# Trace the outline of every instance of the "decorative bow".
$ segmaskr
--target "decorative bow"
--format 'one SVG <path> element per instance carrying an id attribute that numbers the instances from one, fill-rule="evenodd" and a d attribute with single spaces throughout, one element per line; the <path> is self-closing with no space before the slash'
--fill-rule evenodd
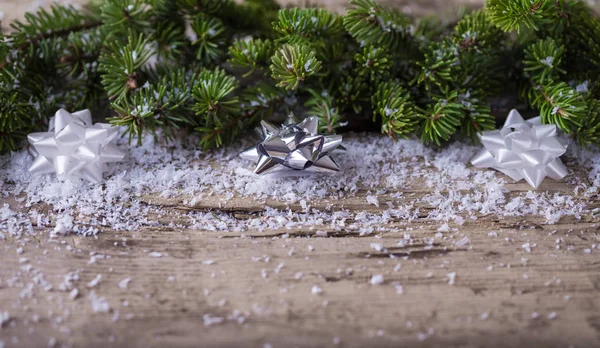
<path id="1" fill-rule="evenodd" d="M 559 180 L 565 177 L 568 173 L 567 169 L 561 161 L 559 157 L 565 153 L 568 146 L 557 137 L 558 133 L 556 125 L 541 124 L 540 116 L 525 121 L 516 109 L 511 110 L 505 123 L 501 130 L 487 131 L 478 136 L 485 148 L 475 155 L 471 161 L 474 166 L 480 168 L 490 167 L 504 173 L 516 181 L 524 179 L 534 188 L 538 188 L 542 181 L 547 176 L 555 180 Z"/>
<path id="2" fill-rule="evenodd" d="M 106 169 L 106 163 L 121 161 L 125 155 L 116 145 L 110 143 L 118 134 L 118 129 L 106 123 L 97 123 L 93 125 L 90 110 L 84 110 L 71 113 L 61 108 L 50 120 L 49 131 L 29 134 L 28 139 L 38 153 L 29 171 L 33 173 L 45 174 L 55 172 L 59 180 L 82 178 L 97 183 L 101 182 L 103 173 Z"/>
<path id="3" fill-rule="evenodd" d="M 249 148 L 240 154 L 241 158 L 257 161 L 255 173 L 261 174 L 279 165 L 293 169 L 300 170 L 313 169 L 317 171 L 339 171 L 339 167 L 328 154 L 340 147 L 342 140 L 342 135 L 332 135 L 326 136 L 318 134 L 318 117 L 309 117 L 296 124 L 292 113 L 286 125 L 280 128 L 262 120 L 260 131 L 264 140 L 258 144 Z"/>

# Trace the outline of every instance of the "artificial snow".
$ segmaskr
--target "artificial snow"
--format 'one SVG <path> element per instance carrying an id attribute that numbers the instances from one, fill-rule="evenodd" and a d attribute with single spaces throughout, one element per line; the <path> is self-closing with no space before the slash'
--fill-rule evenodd
<path id="1" fill-rule="evenodd" d="M 210 231 L 233 231 L 242 233 L 249 230 L 314 228 L 314 235 L 326 237 L 329 230 L 355 232 L 364 235 L 376 232 L 397 231 L 392 222 L 422 219 L 439 222 L 439 238 L 450 232 L 460 232 L 461 226 L 483 215 L 501 218 L 538 215 L 548 223 L 555 223 L 565 216 L 580 218 L 589 212 L 586 198 L 597 196 L 600 185 L 600 156 L 597 152 L 572 148 L 565 158 L 568 165 L 582 168 L 588 177 L 567 177 L 574 192 L 516 191 L 510 192 L 506 185 L 512 183 L 511 179 L 493 170 L 476 170 L 468 162 L 477 150 L 477 146 L 456 142 L 441 149 L 432 149 L 413 139 L 394 141 L 384 136 L 373 134 L 348 134 L 344 136 L 344 150 L 333 155 L 343 169 L 336 174 L 256 175 L 251 171 L 253 164 L 239 158 L 238 153 L 252 142 L 248 139 L 218 150 L 202 151 L 197 147 L 197 139 L 188 136 L 176 143 L 155 143 L 153 136 L 145 136 L 142 146 L 129 145 L 124 138 L 117 145 L 129 155 L 122 163 L 110 163 L 103 183 L 99 186 L 85 181 L 59 182 L 54 175 L 33 175 L 27 171 L 34 158 L 25 150 L 0 157 L 0 194 L 4 197 L 23 197 L 0 207 L 0 239 L 6 233 L 17 236 L 33 232 L 34 227 L 50 227 L 52 236 L 59 238 L 67 234 L 94 235 L 108 227 L 117 230 L 135 230 L 141 227 L 163 225 Z M 269 198 L 289 208 L 273 208 L 268 205 L 250 220 L 240 219 L 225 211 L 214 210 L 209 213 L 195 207 L 209 198 L 226 205 L 231 199 L 245 197 L 263 205 Z M 181 198 L 189 210 L 171 210 L 153 202 L 157 196 L 164 198 Z M 365 209 L 347 209 L 339 202 L 359 196 Z M 469 248 L 470 240 L 465 236 L 459 236 L 453 241 L 456 248 Z M 376 251 L 387 252 L 378 242 L 370 245 Z M 151 250 L 148 255 L 155 258 L 167 256 Z M 169 216 L 171 222 L 160 221 L 161 216 Z M 533 246 L 524 245 L 523 249 L 529 253 Z M 416 187 L 422 194 L 408 193 Z M 398 248 L 410 242 L 399 241 Z M 96 262 L 99 256 L 93 255 L 91 262 Z"/>

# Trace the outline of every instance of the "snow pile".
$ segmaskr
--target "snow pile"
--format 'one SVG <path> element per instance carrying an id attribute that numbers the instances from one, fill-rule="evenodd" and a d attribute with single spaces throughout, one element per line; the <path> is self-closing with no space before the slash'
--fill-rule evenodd
<path id="1" fill-rule="evenodd" d="M 344 142 L 347 151 L 333 153 L 333 157 L 343 169 L 341 173 L 304 175 L 299 172 L 256 176 L 252 171 L 253 164 L 238 157 L 238 153 L 248 145 L 248 141 L 218 150 L 203 152 L 196 147 L 197 139 L 184 136 L 182 143 L 156 144 L 151 136 L 145 137 L 143 146 L 130 146 L 122 139 L 119 146 L 130 155 L 122 163 L 110 164 L 104 184 L 96 185 L 84 181 L 60 182 L 52 175 L 31 175 L 27 170 L 33 159 L 26 151 L 0 157 L 0 193 L 12 203 L 0 207 L 0 228 L 12 234 L 23 233 L 35 226 L 54 226 L 53 234 L 93 234 L 104 228 L 132 230 L 142 226 L 168 224 L 176 226 L 185 225 L 206 230 L 241 231 L 248 229 L 267 229 L 305 225 L 370 233 L 393 221 L 423 218 L 462 225 L 466 220 L 490 214 L 500 217 L 530 215 L 543 217 L 550 223 L 555 223 L 563 216 L 579 217 L 587 212 L 584 197 L 596 195 L 600 186 L 600 157 L 598 153 L 580 150 L 570 150 L 571 166 L 583 166 L 587 172 L 588 178 L 569 176 L 574 192 L 556 193 L 537 191 L 510 192 L 505 186 L 510 179 L 492 170 L 474 170 L 468 163 L 477 147 L 456 142 L 441 150 L 426 147 L 416 140 L 393 141 L 386 137 L 374 134 L 346 135 Z M 226 213 L 193 211 L 177 213 L 144 203 L 141 197 L 152 194 L 167 197 L 192 197 L 184 200 L 190 206 L 211 195 L 225 198 L 250 197 L 261 202 L 268 198 L 289 204 L 300 203 L 304 212 L 281 211 L 267 208 L 258 219 L 239 220 Z M 370 211 L 360 212 L 337 209 L 322 211 L 312 208 L 315 202 L 326 200 L 331 203 L 350 197 L 360 197 Z M 427 192 L 412 192 L 423 187 L 427 188 Z"/>

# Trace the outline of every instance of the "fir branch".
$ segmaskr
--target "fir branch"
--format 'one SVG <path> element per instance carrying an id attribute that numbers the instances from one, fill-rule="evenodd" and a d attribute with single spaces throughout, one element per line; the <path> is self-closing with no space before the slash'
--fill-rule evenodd
<path id="1" fill-rule="evenodd" d="M 373 96 L 372 101 L 374 112 L 374 117 L 379 116 L 382 120 L 381 132 L 395 138 L 397 137 L 406 138 L 415 131 L 419 121 L 422 117 L 420 110 L 414 104 L 408 91 L 396 85 L 397 83 L 390 82 L 380 83 L 377 91 Z"/>
<path id="2" fill-rule="evenodd" d="M 582 122 L 587 113 L 586 104 L 581 94 L 577 92 L 564 82 L 548 85 L 541 89 L 534 103 L 534 107 L 539 109 L 543 123 L 555 124 L 561 128 L 567 134 L 572 133 L 577 129 L 582 126 Z"/>
<path id="3" fill-rule="evenodd" d="M 464 115 L 461 127 L 460 127 L 463 134 L 474 141 L 478 141 L 477 135 L 482 132 L 496 129 L 496 124 L 495 119 L 491 114 L 491 107 L 481 98 L 486 94 L 480 91 L 472 94 L 470 91 L 465 91 L 467 92 L 458 95 L 458 100 L 463 107 Z"/>
<path id="4" fill-rule="evenodd" d="M 271 63 L 271 57 L 275 51 L 275 46 L 273 42 L 267 39 L 266 40 L 258 39 L 247 38 L 235 40 L 229 48 L 229 53 L 230 57 L 229 62 L 235 67 L 247 69 L 250 69 L 246 76 L 250 74 L 257 68 L 263 69 L 267 69 Z"/>
<path id="5" fill-rule="evenodd" d="M 587 114 L 584 119 L 585 120 L 583 124 L 577 131 L 575 135 L 577 142 L 580 146 L 586 147 L 592 144 L 596 145 L 600 145 L 600 101 L 588 97 L 586 101 L 587 103 Z"/>
<path id="6" fill-rule="evenodd" d="M 546 38 L 535 43 L 525 50 L 525 58 L 523 62 L 524 66 L 524 71 L 528 74 L 531 81 L 536 84 L 550 83 L 553 81 L 558 81 L 562 75 L 566 73 L 566 71 L 560 67 L 561 65 L 564 52 L 564 46 L 558 45 L 554 39 L 550 38 Z"/>
<path id="7" fill-rule="evenodd" d="M 316 40 L 322 40 L 331 41 L 335 38 L 343 34 L 344 30 L 341 16 L 336 15 L 327 10 L 314 8 L 304 9 L 291 9 L 279 10 L 278 21 L 273 24 L 274 30 L 282 36 L 279 40 L 292 44 L 302 44 L 307 45 L 314 44 Z"/>
<path id="8" fill-rule="evenodd" d="M 339 109 L 335 105 L 334 98 L 325 90 L 319 92 L 310 88 L 309 92 L 311 96 L 304 105 L 308 108 L 307 116 L 316 116 L 319 120 L 319 130 L 321 133 L 332 134 L 336 132 L 336 129 L 342 126 L 342 116 Z"/>
<path id="9" fill-rule="evenodd" d="M 150 13 L 147 9 L 147 3 L 143 0 L 106 0 L 101 9 L 101 16 L 104 24 L 109 30 L 110 36 L 117 37 L 124 35 L 133 34 L 138 35 L 143 33 L 147 33 L 150 27 Z"/>
<path id="10" fill-rule="evenodd" d="M 198 15 L 192 25 L 193 30 L 197 36 L 192 45 L 196 50 L 196 59 L 206 66 L 211 67 L 215 64 L 224 53 L 224 47 L 226 43 L 224 33 L 225 29 L 222 23 L 219 19 L 213 17 L 209 17 L 202 15 Z"/>
<path id="11" fill-rule="evenodd" d="M 194 125 L 195 123 L 191 116 L 191 86 L 196 84 L 197 75 L 187 75 L 184 69 L 180 69 L 162 77 L 158 83 L 152 85 L 148 84 L 139 90 L 140 91 L 130 98 L 121 98 L 110 104 L 118 115 L 109 119 L 112 125 L 127 127 L 125 134 L 129 137 L 129 142 L 135 137 L 140 145 L 144 130 L 156 136 L 157 127 L 163 128 L 168 138 L 170 134 L 169 127 L 178 128 L 185 125 Z"/>
<path id="12" fill-rule="evenodd" d="M 17 151 L 20 147 L 21 141 L 33 128 L 33 116 L 37 114 L 33 106 L 25 96 L 18 92 L 14 91 L 11 92 L 0 89 L 0 116 L 0 154 L 12 151 Z"/>
<path id="13" fill-rule="evenodd" d="M 464 106 L 458 102 L 458 95 L 456 91 L 446 92 L 449 94 L 447 98 L 437 100 L 437 102 L 428 108 L 423 126 L 421 132 L 421 140 L 426 144 L 434 144 L 441 146 L 442 142 L 448 141 L 452 135 L 456 132 L 464 118 Z"/>
<path id="14" fill-rule="evenodd" d="M 383 48 L 377 48 L 370 46 L 363 48 L 362 52 L 356 54 L 354 58 L 357 64 L 356 72 L 357 72 L 359 76 L 363 76 L 372 82 L 378 82 L 383 80 L 390 75 L 391 63 L 391 58 L 387 50 Z"/>
<path id="15" fill-rule="evenodd" d="M 35 14 L 29 13 L 25 13 L 25 23 L 16 20 L 11 26 L 15 32 L 11 36 L 20 51 L 27 51 L 32 47 L 36 47 L 42 42 L 49 39 L 67 36 L 71 33 L 96 28 L 102 24 L 101 20 L 93 14 L 84 11 L 80 11 L 71 6 L 64 6 L 55 4 L 51 6 L 49 13 L 46 9 L 41 8 Z"/>
<path id="16" fill-rule="evenodd" d="M 501 29 L 505 31 L 515 31 L 520 32 L 523 27 L 530 29 L 538 30 L 538 26 L 548 23 L 553 19 L 550 18 L 555 0 L 488 0 L 486 4 L 486 8 L 490 16 L 490 20 Z"/>
<path id="17" fill-rule="evenodd" d="M 278 50 L 272 58 L 272 62 L 271 69 L 273 78 L 279 81 L 278 86 L 288 89 L 295 89 L 310 76 L 318 73 L 322 66 L 321 62 L 315 57 L 315 52 L 307 46 L 301 45 L 289 45 L 285 44 L 282 48 Z"/>
<path id="18" fill-rule="evenodd" d="M 102 74 L 102 83 L 105 87 L 110 100 L 123 98 L 133 91 L 141 87 L 145 82 L 144 72 L 142 69 L 144 65 L 153 54 L 153 49 L 149 42 L 149 38 L 145 37 L 141 34 L 134 36 L 130 34 L 128 42 L 124 47 L 117 41 L 109 43 L 107 52 L 102 54 L 99 59 L 99 67 Z"/>
<path id="19" fill-rule="evenodd" d="M 424 60 L 417 62 L 417 65 L 421 67 L 421 71 L 416 80 L 417 83 L 425 86 L 426 90 L 431 90 L 434 86 L 441 87 L 453 81 L 452 70 L 454 66 L 458 63 L 458 53 L 456 48 L 448 41 L 432 43 L 430 47 L 425 54 Z"/>
<path id="20" fill-rule="evenodd" d="M 371 0 L 350 0 L 352 8 L 344 18 L 344 25 L 349 34 L 358 42 L 362 45 L 374 45 L 379 47 L 383 46 L 391 48 L 397 48 L 400 43 L 408 39 L 411 28 L 411 22 L 409 18 L 394 9 L 386 9 L 375 2 Z"/>

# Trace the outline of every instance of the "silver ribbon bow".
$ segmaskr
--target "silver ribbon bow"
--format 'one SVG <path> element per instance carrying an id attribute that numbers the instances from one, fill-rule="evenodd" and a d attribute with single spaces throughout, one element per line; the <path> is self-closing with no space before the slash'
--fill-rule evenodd
<path id="1" fill-rule="evenodd" d="M 511 110 L 505 123 L 501 130 L 487 131 L 478 136 L 485 148 L 475 155 L 471 161 L 474 166 L 480 168 L 490 167 L 504 173 L 516 181 L 524 179 L 534 188 L 538 188 L 542 181 L 547 176 L 555 180 L 559 180 L 565 177 L 568 173 L 567 169 L 561 161 L 559 157 L 565 153 L 568 146 L 557 137 L 558 133 L 556 125 L 542 124 L 539 116 L 525 121 L 516 109 Z"/>
<path id="2" fill-rule="evenodd" d="M 305 170 L 310 168 L 316 171 L 339 171 L 339 167 L 328 154 L 339 148 L 342 141 L 342 135 L 332 135 L 326 136 L 318 134 L 318 117 L 309 117 L 299 123 L 295 123 L 291 114 L 287 124 L 280 128 L 265 121 L 261 122 L 261 134 L 264 140 L 255 146 L 249 148 L 240 154 L 243 159 L 258 161 L 255 170 L 255 174 L 261 174 L 279 165 L 297 170 Z"/>
<path id="3" fill-rule="evenodd" d="M 110 143 L 118 134 L 117 128 L 105 123 L 97 123 L 93 125 L 90 110 L 84 110 L 71 113 L 61 108 L 50 120 L 48 132 L 30 133 L 27 138 L 37 152 L 36 157 L 29 171 L 33 173 L 45 174 L 55 172 L 59 180 L 82 178 L 97 183 L 101 182 L 103 173 L 106 169 L 106 163 L 121 161 L 125 155 L 116 145 Z"/>

